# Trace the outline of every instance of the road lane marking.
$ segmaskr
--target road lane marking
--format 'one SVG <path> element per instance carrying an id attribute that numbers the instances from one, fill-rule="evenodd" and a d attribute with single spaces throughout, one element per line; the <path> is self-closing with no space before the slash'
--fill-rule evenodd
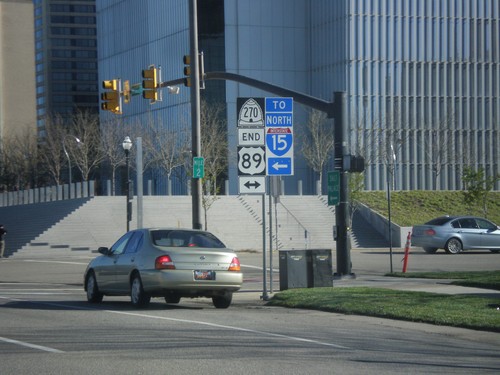
<path id="1" fill-rule="evenodd" d="M 81 263 L 83 262 L 65 261 L 46 260 L 40 260 L 26 259 L 21 261 L 26 262 L 35 263 L 39 263 L 64 264 L 83 265 L 87 265 L 88 263 L 89 262 Z"/>
<path id="2" fill-rule="evenodd" d="M 65 352 L 57 349 L 39 345 L 33 344 L 26 342 L 10 339 L 4 337 L 0 337 L 0 341 L 30 348 L 53 353 L 63 353 Z"/>
<path id="3" fill-rule="evenodd" d="M 345 346 L 316 340 L 281 334 L 268 332 L 245 328 L 225 325 L 201 321 L 157 316 L 139 313 L 127 312 L 112 310 L 102 310 L 95 308 L 69 305 L 65 304 L 45 302 L 41 301 L 33 301 L 18 299 L 12 299 L 8 297 L 4 297 L 0 296 L 0 298 L 31 303 L 58 307 L 62 307 L 70 309 L 87 311 L 88 310 L 101 311 L 115 314 L 162 320 L 185 323 L 202 325 L 211 327 L 244 332 L 260 335 L 279 338 L 292 341 L 296 341 L 331 347 L 338 349 L 351 349 Z"/>
<path id="4" fill-rule="evenodd" d="M 163 320 L 193 324 L 197 324 L 212 327 L 251 333 L 290 340 L 315 344 L 332 347 L 339 349 L 351 349 L 348 347 L 336 344 L 324 342 L 316 340 L 280 334 L 250 329 L 239 327 L 223 325 L 212 323 L 194 320 L 183 319 L 166 317 L 162 317 L 144 314 L 137 313 L 125 312 L 113 310 L 105 310 L 108 312 L 118 314 L 142 317 Z"/>

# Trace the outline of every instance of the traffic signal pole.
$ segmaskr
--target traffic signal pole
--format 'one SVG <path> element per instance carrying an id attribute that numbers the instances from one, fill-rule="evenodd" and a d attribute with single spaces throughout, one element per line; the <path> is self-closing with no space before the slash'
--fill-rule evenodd
<path id="1" fill-rule="evenodd" d="M 349 202 L 349 174 L 348 169 L 344 164 L 350 157 L 348 144 L 346 136 L 348 131 L 347 120 L 347 109 L 346 94 L 343 92 L 335 92 L 333 105 L 334 123 L 334 159 L 335 169 L 340 170 L 340 201 L 335 211 L 337 231 L 337 247 L 336 251 L 337 271 L 334 275 L 334 278 L 354 278 L 355 276 L 351 271 L 351 260 L 350 253 L 351 247 L 349 221 L 350 223 Z"/>
<path id="2" fill-rule="evenodd" d="M 295 91 L 237 74 L 224 72 L 206 72 L 203 80 L 227 80 L 237 82 L 269 92 L 282 97 L 293 97 L 294 101 L 326 113 L 327 117 L 334 118 L 335 157 L 340 174 L 340 202 L 336 209 L 337 235 L 336 242 L 337 264 L 337 271 L 334 275 L 335 278 L 354 278 L 355 276 L 351 271 L 352 266 L 350 257 L 351 245 L 349 233 L 350 216 L 349 211 L 349 168 L 347 164 L 350 159 L 347 137 L 348 130 L 347 121 L 347 109 L 346 94 L 342 92 L 334 92 L 334 101 L 330 102 Z M 184 83 L 185 79 L 181 78 L 159 84 L 160 87 L 166 87 Z M 199 137 L 199 123 L 193 121 L 193 136 Z M 198 89 L 194 90 L 194 85 L 199 84 L 199 79 L 194 79 L 191 88 L 191 99 L 194 91 L 199 93 Z M 198 67 L 192 66 L 193 74 L 198 74 Z M 193 194 L 193 221 L 195 210 L 195 198 Z M 196 63 L 198 59 L 191 55 L 191 61 Z M 199 109 L 199 101 L 196 108 L 192 101 L 192 109 Z"/>
<path id="3" fill-rule="evenodd" d="M 200 81 L 198 51 L 198 29 L 196 0 L 189 0 L 190 41 L 191 84 L 190 90 L 191 108 L 192 134 L 192 162 L 194 158 L 201 157 L 201 145 L 200 100 Z M 193 229 L 202 229 L 201 217 L 202 207 L 202 180 L 193 176 L 191 182 L 192 206 L 192 225 Z"/>

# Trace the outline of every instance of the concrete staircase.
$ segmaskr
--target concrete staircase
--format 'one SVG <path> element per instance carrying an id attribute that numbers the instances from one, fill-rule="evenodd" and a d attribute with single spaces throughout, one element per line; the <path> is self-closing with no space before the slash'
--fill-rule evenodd
<path id="1" fill-rule="evenodd" d="M 35 241 L 36 237 L 62 221 L 72 213 L 83 205 L 88 202 L 90 198 L 83 198 L 64 201 L 60 201 L 40 203 L 27 205 L 22 205 L 3 207 L 0 208 L 0 223 L 4 225 L 7 232 L 5 237 L 6 243 L 5 255 L 9 255 L 31 242 Z M 49 244 L 47 243 L 37 243 L 42 246 Z"/>
<path id="2" fill-rule="evenodd" d="M 97 197 L 0 208 L 0 222 L 8 229 L 6 252 L 6 256 L 27 257 L 52 255 L 71 256 L 77 254 L 85 257 L 94 256 L 98 246 L 109 246 L 126 231 L 126 211 L 125 196 L 117 197 Z M 273 250 L 291 249 L 336 248 L 331 229 L 335 224 L 334 207 L 329 207 L 324 196 L 282 196 L 277 204 L 272 203 L 273 222 L 272 229 Z M 262 251 L 262 196 L 218 196 L 207 212 L 207 229 L 223 240 L 227 246 L 238 251 L 247 250 Z M 143 198 L 143 227 L 191 227 L 191 196 L 148 196 Z M 353 247 L 377 247 L 381 237 L 376 231 L 370 232 L 368 223 L 362 221 L 362 217 L 355 216 L 353 232 Z M 136 228 L 137 202 L 134 198 L 132 219 L 130 229 Z M 269 217 L 266 216 L 266 243 L 269 244 Z M 266 215 L 269 211 L 269 201 L 266 197 Z M 202 222 L 204 222 L 204 214 L 202 210 Z"/>
<path id="3" fill-rule="evenodd" d="M 284 244 L 286 249 L 330 249 L 335 248 L 335 243 L 333 239 L 333 227 L 335 224 L 335 208 L 332 206 L 328 206 L 326 197 L 320 196 L 282 196 L 277 206 L 278 218 L 278 229 L 279 237 Z"/>
<path id="4" fill-rule="evenodd" d="M 121 235 L 125 232 L 125 197 L 94 197 L 87 198 L 76 208 L 65 215 L 65 211 L 57 208 L 67 206 L 74 206 L 73 200 L 44 203 L 47 207 L 46 213 L 51 211 L 51 215 L 60 215 L 59 220 L 53 221 L 52 225 L 44 227 L 43 230 L 37 230 L 39 222 L 44 215 L 35 214 L 21 226 L 27 235 L 29 232 L 30 241 L 18 248 L 8 239 L 6 249 L 17 257 L 25 255 L 31 257 L 35 255 L 40 257 L 57 254 L 66 255 L 78 253 L 85 255 L 96 251 L 99 246 L 109 246 Z M 32 212 L 37 212 L 38 204 L 28 206 L 17 206 L 22 208 L 31 207 Z"/>
<path id="5" fill-rule="evenodd" d="M 389 241 L 385 238 L 362 216 L 359 211 L 355 211 L 353 217 L 352 230 L 351 235 L 352 247 L 357 248 L 384 248 L 389 247 Z"/>

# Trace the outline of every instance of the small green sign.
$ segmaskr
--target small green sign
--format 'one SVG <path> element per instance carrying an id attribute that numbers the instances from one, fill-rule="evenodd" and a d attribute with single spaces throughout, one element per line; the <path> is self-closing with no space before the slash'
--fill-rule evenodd
<path id="1" fill-rule="evenodd" d="M 328 172 L 328 205 L 335 205 L 335 206 L 339 205 L 340 201 L 340 171 L 331 171 L 333 172 Z"/>
<path id="2" fill-rule="evenodd" d="M 193 160 L 193 178 L 203 178 L 204 176 L 204 158 L 202 157 L 194 157 Z"/>

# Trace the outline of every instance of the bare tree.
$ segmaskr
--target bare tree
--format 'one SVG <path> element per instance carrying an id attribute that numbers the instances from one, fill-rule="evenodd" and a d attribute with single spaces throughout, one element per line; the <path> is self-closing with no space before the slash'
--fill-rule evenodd
<path id="1" fill-rule="evenodd" d="M 88 181 L 94 171 L 105 158 L 105 154 L 103 150 L 99 125 L 99 119 L 97 115 L 87 112 L 78 111 L 73 118 L 71 129 L 72 135 L 78 138 L 79 142 L 66 142 L 66 148 L 71 155 L 75 164 L 80 171 L 84 181 Z"/>
<path id="2" fill-rule="evenodd" d="M 44 136 L 40 141 L 41 153 L 40 151 L 41 160 L 53 183 L 57 185 L 61 184 L 61 173 L 62 169 L 65 164 L 65 157 L 63 151 L 63 143 L 66 135 L 64 122 L 61 116 L 58 115 L 54 117 L 47 117 L 45 120 L 45 132 Z"/>
<path id="3" fill-rule="evenodd" d="M 202 100 L 200 111 L 201 133 L 201 151 L 204 158 L 204 169 L 205 175 L 203 179 L 203 189 L 202 204 L 204 209 L 205 221 L 205 231 L 208 226 L 207 219 L 207 212 L 217 199 L 217 194 L 220 190 L 217 184 L 220 177 L 227 170 L 228 162 L 228 147 L 225 115 L 225 109 L 222 104 L 214 103 L 208 103 Z"/>
<path id="4" fill-rule="evenodd" d="M 453 162 L 456 154 L 454 145 L 453 132 L 451 129 L 453 129 L 454 116 L 450 113 L 437 121 L 434 124 L 427 127 L 424 137 L 429 142 L 425 146 L 427 161 L 431 166 L 433 179 L 433 186 L 435 189 L 439 189 L 439 177 L 446 166 Z"/>
<path id="5" fill-rule="evenodd" d="M 144 162 L 145 168 L 152 166 L 160 169 L 164 171 L 169 182 L 174 173 L 179 172 L 178 175 L 182 175 L 179 170 L 185 165 L 190 153 L 190 142 L 188 130 L 172 130 L 165 126 L 155 126 L 151 120 L 147 123 L 147 129 L 143 137 L 144 149 Z"/>
<path id="6" fill-rule="evenodd" d="M 2 162 L 3 170 L 2 172 L 3 182 L 7 190 L 31 188 L 37 186 L 39 157 L 36 135 L 28 129 L 5 138 L 2 143 Z"/>
<path id="7" fill-rule="evenodd" d="M 317 110 L 310 110 L 308 120 L 303 130 L 303 132 L 298 134 L 298 137 L 302 146 L 301 151 L 307 163 L 315 172 L 319 174 L 319 183 L 322 190 L 323 171 L 326 165 L 331 157 L 334 146 L 334 130 L 331 121 L 327 120 L 325 113 Z"/>
<path id="8" fill-rule="evenodd" d="M 104 156 L 104 160 L 108 163 L 111 173 L 111 192 L 114 196 L 115 192 L 116 171 L 120 166 L 125 165 L 125 154 L 122 145 L 125 136 L 129 135 L 128 127 L 124 127 L 119 118 L 113 116 L 113 119 L 102 123 L 101 126 L 101 146 Z"/>

